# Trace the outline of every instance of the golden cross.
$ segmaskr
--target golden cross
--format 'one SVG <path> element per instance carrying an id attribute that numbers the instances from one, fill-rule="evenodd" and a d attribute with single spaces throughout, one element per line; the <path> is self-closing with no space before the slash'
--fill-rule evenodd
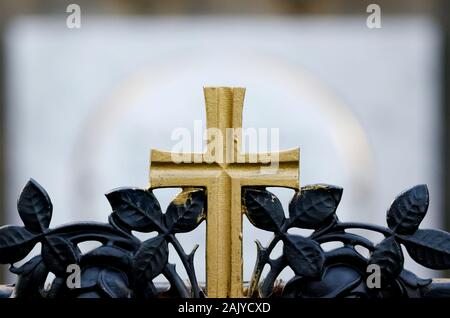
<path id="1" fill-rule="evenodd" d="M 273 186 L 299 189 L 299 148 L 275 153 L 241 154 L 241 144 L 242 112 L 245 92 L 245 88 L 207 87 L 204 90 L 207 119 L 207 148 L 205 153 L 193 153 L 183 154 L 183 162 L 177 164 L 179 154 L 164 151 L 152 150 L 151 157 L 150 183 L 152 188 L 169 187 L 206 187 L 207 199 L 206 260 L 206 284 L 208 297 L 243 297 L 242 272 L 242 219 L 241 190 L 242 186 Z M 276 171 L 267 168 L 272 165 Z"/>

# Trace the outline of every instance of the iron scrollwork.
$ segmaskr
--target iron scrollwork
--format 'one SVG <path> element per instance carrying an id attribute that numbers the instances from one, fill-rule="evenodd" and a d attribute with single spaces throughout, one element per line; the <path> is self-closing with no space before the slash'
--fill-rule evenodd
<path id="1" fill-rule="evenodd" d="M 401 245 L 405 246 L 412 259 L 423 266 L 433 269 L 450 269 L 450 234 L 443 231 L 418 228 L 427 211 L 429 202 L 429 193 L 426 185 L 418 185 L 402 193 L 394 200 L 387 213 L 387 227 L 358 223 L 340 222 L 336 214 L 336 210 L 342 195 L 342 188 L 334 186 L 318 184 L 304 187 L 294 195 L 289 205 L 289 217 L 286 218 L 281 204 L 277 197 L 263 188 L 249 188 L 244 190 L 243 199 L 244 211 L 252 224 L 261 229 L 274 232 L 274 236 L 266 248 L 257 242 L 257 260 L 249 288 L 249 294 L 256 297 L 371 297 L 405 297 L 448 296 L 448 285 L 442 286 L 440 291 L 430 294 L 429 290 L 434 288 L 430 279 L 422 279 L 403 268 L 404 258 Z M 294 271 L 295 277 L 288 281 L 280 292 L 276 293 L 275 281 L 283 269 L 288 266 Z M 346 231 L 353 229 L 360 229 L 381 233 L 385 238 L 376 245 L 363 236 Z M 376 265 L 380 271 L 380 286 L 371 289 L 368 282 L 370 265 Z M 313 229 L 313 233 L 308 237 L 288 233 L 289 228 Z M 272 250 L 280 240 L 283 244 L 283 254 L 275 259 L 269 258 Z M 321 244 L 340 241 L 344 245 L 326 252 L 321 248 Z M 355 246 L 360 246 L 370 251 L 368 259 L 356 250 Z M 270 269 L 264 280 L 260 283 L 262 270 L 266 264 L 270 265 Z"/>
<path id="2" fill-rule="evenodd" d="M 108 224 L 96 223 L 79 223 L 66 225 L 53 229 L 49 228 L 53 210 L 51 201 L 45 190 L 35 180 L 30 180 L 25 187 L 18 201 L 18 212 L 25 226 L 5 226 L 0 229 L 0 263 L 12 264 L 26 257 L 37 243 L 42 243 L 41 253 L 18 268 L 11 264 L 10 271 L 18 275 L 13 297 L 39 298 L 76 297 L 148 298 L 153 297 L 203 297 L 203 292 L 197 282 L 193 260 L 197 245 L 188 255 L 174 234 L 193 231 L 204 219 L 206 211 L 204 190 L 198 189 L 185 189 L 168 206 L 166 213 L 162 213 L 159 203 L 151 190 L 127 188 L 114 190 L 106 195 L 113 209 Z M 181 260 L 189 277 L 190 287 L 185 284 L 176 271 L 174 264 L 169 263 L 169 242 L 173 247 Z M 77 264 L 81 269 L 81 288 L 68 288 L 66 282 L 68 277 L 67 266 Z M 98 241 L 102 245 L 83 255 L 77 245 L 86 241 Z M 169 290 L 159 290 L 152 280 L 162 273 L 170 284 Z M 156 231 L 157 235 L 142 242 L 131 231 L 148 233 Z M 44 283 L 50 271 L 56 276 L 47 290 Z"/>
<path id="3" fill-rule="evenodd" d="M 45 190 L 34 180 L 29 180 L 18 200 L 18 212 L 25 226 L 5 226 L 0 229 L 0 263 L 11 264 L 10 271 L 19 276 L 12 296 L 30 298 L 85 297 L 136 298 L 165 297 L 205 297 L 203 286 L 197 280 L 194 265 L 194 256 L 198 245 L 189 253 L 185 252 L 175 234 L 193 231 L 207 217 L 206 192 L 203 188 L 185 188 L 170 204 L 164 214 L 151 189 L 126 188 L 114 190 L 106 195 L 112 209 L 108 223 L 85 222 L 65 225 L 53 229 L 49 228 L 53 210 L 51 201 Z M 430 279 L 422 279 L 403 268 L 404 259 L 401 244 L 417 263 L 432 269 L 450 269 L 450 234 L 443 231 L 418 228 L 427 211 L 429 200 L 428 188 L 424 185 L 416 186 L 400 194 L 387 211 L 387 227 L 360 223 L 341 222 L 335 213 L 342 195 L 342 188 L 329 185 L 313 185 L 304 187 L 294 195 L 289 205 L 289 217 L 286 217 L 279 199 L 263 187 L 245 187 L 242 193 L 243 211 L 255 227 L 275 233 L 266 247 L 257 241 L 257 261 L 246 291 L 248 297 L 421 297 L 450 296 L 450 283 L 437 288 Z M 81 287 L 69 289 L 66 282 L 68 277 L 67 266 L 75 264 L 81 268 Z M 173 246 L 187 273 L 189 282 L 185 283 L 169 260 L 169 244 Z M 369 265 L 377 265 L 381 272 L 381 288 L 369 288 L 367 281 Z M 349 232 L 354 228 L 382 233 L 384 239 L 377 245 L 361 235 Z M 285 267 L 290 267 L 296 275 L 284 285 L 276 285 L 277 278 Z M 13 265 L 26 257 L 37 243 L 41 243 L 41 253 L 20 266 Z M 101 242 L 100 246 L 83 254 L 77 245 L 87 241 Z M 275 245 L 283 243 L 283 254 L 275 259 L 270 257 Z M 292 228 L 312 229 L 312 234 L 308 236 L 289 233 Z M 133 231 L 157 234 L 143 242 L 134 235 Z M 326 251 L 320 246 L 329 242 L 342 242 L 343 246 Z M 170 284 L 163 288 L 152 281 L 162 274 Z M 369 250 L 369 257 L 365 257 L 356 250 L 357 245 Z M 56 276 L 49 287 L 44 285 L 49 272 Z M 11 296 L 8 290 L 0 289 L 1 297 Z M 270 271 L 262 278 L 263 268 L 268 264 Z"/>

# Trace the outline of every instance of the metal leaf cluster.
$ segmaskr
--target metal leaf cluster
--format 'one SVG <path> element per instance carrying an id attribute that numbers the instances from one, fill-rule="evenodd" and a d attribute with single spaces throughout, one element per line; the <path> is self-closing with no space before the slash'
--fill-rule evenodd
<path id="1" fill-rule="evenodd" d="M 108 223 L 82 222 L 50 228 L 53 206 L 47 192 L 34 180 L 29 180 L 19 198 L 17 207 L 24 226 L 5 226 L 0 228 L 0 263 L 11 264 L 10 271 L 18 276 L 12 296 L 27 298 L 65 298 L 69 297 L 94 298 L 205 297 L 203 286 L 197 280 L 194 265 L 195 245 L 190 253 L 185 252 L 176 235 L 194 231 L 207 217 L 206 190 L 199 188 L 186 188 L 176 196 L 164 213 L 152 189 L 121 188 L 111 191 L 106 196 L 112 208 Z M 335 214 L 344 191 L 340 187 L 322 184 L 303 187 L 293 195 L 286 215 L 279 199 L 263 187 L 244 187 L 242 193 L 242 210 L 254 227 L 274 233 L 272 239 L 266 247 L 257 241 L 257 260 L 247 291 L 248 297 L 376 297 L 421 297 L 425 295 L 449 295 L 448 288 L 436 289 L 430 279 L 421 279 L 405 269 L 402 245 L 417 263 L 432 269 L 450 269 L 450 234 L 444 231 L 418 228 L 428 209 L 429 195 L 426 185 L 418 185 L 400 194 L 387 210 L 387 227 L 363 223 L 341 222 Z M 170 245 L 177 254 L 188 275 L 188 283 L 181 278 L 174 265 L 169 262 Z M 381 270 L 381 287 L 373 289 L 368 284 L 368 268 L 375 265 Z M 70 274 L 67 270 L 70 265 L 79 265 L 81 285 L 70 289 L 66 283 Z M 362 235 L 352 233 L 353 228 L 381 233 L 385 238 L 375 244 Z M 294 276 L 280 288 L 275 283 L 280 274 L 287 266 L 293 270 Z M 100 246 L 86 253 L 80 252 L 79 243 L 97 240 Z M 41 252 L 19 267 L 14 264 L 28 256 L 37 243 L 41 243 Z M 170 284 L 163 288 L 152 280 L 162 274 Z M 325 251 L 323 244 L 340 241 L 344 246 Z M 282 243 L 282 254 L 276 258 L 271 257 L 274 248 Z M 150 233 L 149 238 L 141 242 L 133 232 Z M 56 276 L 49 287 L 44 284 L 50 271 Z M 299 229 L 313 230 L 310 235 L 300 235 Z M 368 258 L 358 251 L 357 247 L 368 249 Z M 262 278 L 264 265 L 269 265 L 269 272 Z"/>
<path id="2" fill-rule="evenodd" d="M 362 223 L 340 222 L 336 213 L 343 191 L 340 187 L 322 184 L 317 184 L 304 187 L 294 195 L 289 205 L 289 218 L 285 217 L 281 204 L 276 196 L 262 188 L 246 188 L 242 197 L 243 209 L 251 223 L 260 229 L 273 232 L 274 236 L 265 248 L 257 241 L 257 259 L 249 288 L 249 295 L 264 297 L 274 296 L 275 282 L 282 270 L 289 265 L 296 275 L 286 284 L 282 294 L 286 297 L 388 297 L 394 295 L 416 297 L 421 293 L 417 291 L 422 280 L 404 269 L 404 256 L 400 245 L 404 245 L 409 255 L 418 263 L 431 269 L 450 269 L 450 234 L 443 231 L 418 228 L 428 209 L 429 195 L 426 185 L 419 185 L 401 193 L 393 202 L 387 212 L 387 227 Z M 352 233 L 350 229 L 360 229 L 382 233 L 385 238 L 376 245 L 363 236 Z M 370 267 L 375 265 L 379 270 L 380 286 L 372 290 L 367 282 Z M 313 229 L 313 233 L 307 237 L 290 233 L 291 228 Z M 341 242 L 345 246 L 324 252 L 321 245 L 329 242 Z M 283 245 L 283 254 L 275 260 L 270 257 L 274 248 L 280 241 Z M 369 250 L 369 257 L 365 257 L 356 250 L 358 246 Z M 268 264 L 270 269 L 266 277 L 261 277 L 263 267 Z"/>
<path id="3" fill-rule="evenodd" d="M 37 243 L 42 243 L 41 253 L 19 267 L 11 266 L 10 270 L 19 276 L 14 292 L 14 296 L 27 298 L 42 297 L 50 298 L 69 297 L 91 298 L 96 297 L 129 298 L 134 297 L 139 298 L 158 297 L 164 294 L 177 295 L 181 297 L 200 297 L 202 292 L 196 278 L 193 262 L 196 247 L 187 255 L 175 235 L 179 233 L 193 231 L 206 217 L 206 201 L 205 192 L 201 189 L 185 189 L 171 202 L 165 214 L 163 213 L 158 201 L 151 190 L 123 188 L 109 192 L 106 196 L 113 210 L 109 218 L 109 224 L 91 223 L 86 222 L 66 225 L 53 229 L 49 228 L 53 210 L 51 201 L 45 190 L 35 180 L 30 180 L 24 188 L 18 201 L 18 212 L 25 226 L 7 226 L 0 228 L 0 263 L 13 264 L 25 258 Z M 173 245 L 189 276 L 190 287 L 184 282 L 176 271 L 174 265 L 169 263 L 169 244 Z M 66 281 L 71 273 L 67 270 L 70 265 L 78 265 L 80 269 L 81 286 L 73 289 L 68 287 Z M 77 244 L 88 241 L 98 241 L 102 245 L 83 255 Z M 160 274 L 164 275 L 170 283 L 168 290 L 162 290 L 153 284 L 153 279 Z M 131 231 L 147 233 L 156 231 L 157 235 L 142 242 Z M 49 272 L 54 274 L 55 278 L 48 289 L 43 285 Z"/>

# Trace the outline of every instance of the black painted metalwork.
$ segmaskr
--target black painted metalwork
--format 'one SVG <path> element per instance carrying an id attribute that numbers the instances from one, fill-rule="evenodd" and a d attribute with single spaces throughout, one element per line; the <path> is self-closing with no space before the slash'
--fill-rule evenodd
<path id="1" fill-rule="evenodd" d="M 94 222 L 70 224 L 53 229 L 48 228 L 52 214 L 52 204 L 45 190 L 34 180 L 30 180 L 23 190 L 18 202 L 18 212 L 25 226 L 5 226 L 0 229 L 0 262 L 12 264 L 24 258 L 39 241 L 42 245 L 41 254 L 36 256 L 20 267 L 11 266 L 10 271 L 19 276 L 14 292 L 14 297 L 46 297 L 50 298 L 63 297 L 83 297 L 144 298 L 160 296 L 183 297 L 202 297 L 203 293 L 197 282 L 193 262 L 196 247 L 187 255 L 174 234 L 191 231 L 196 228 L 205 218 L 205 192 L 200 189 L 189 189 L 181 193 L 168 207 L 166 213 L 162 213 L 160 206 L 151 190 L 133 189 L 128 188 L 115 190 L 106 195 L 113 209 L 108 225 Z M 175 269 L 175 265 L 168 262 L 169 242 L 182 261 L 189 278 L 190 288 L 187 287 Z M 69 275 L 66 271 L 70 264 L 77 264 L 81 269 L 81 287 L 69 289 L 66 282 Z M 83 256 L 76 245 L 86 241 L 99 241 L 102 245 Z M 169 290 L 159 290 L 152 281 L 159 274 L 164 275 L 170 284 Z M 132 230 L 147 233 L 156 231 L 157 235 L 142 242 L 132 234 Z M 52 272 L 55 276 L 50 288 L 46 289 L 44 285 L 48 272 Z"/>
<path id="2" fill-rule="evenodd" d="M 428 209 L 429 195 L 426 185 L 418 185 L 400 194 L 393 202 L 387 213 L 387 227 L 358 223 L 340 222 L 335 213 L 342 195 L 342 188 L 319 184 L 303 187 L 292 199 L 289 206 L 289 218 L 285 218 L 282 206 L 277 197 L 263 188 L 248 188 L 243 191 L 243 203 L 246 214 L 252 224 L 261 229 L 274 232 L 274 236 L 266 248 L 257 242 L 258 256 L 249 289 L 249 294 L 255 297 L 362 297 L 366 298 L 393 297 L 448 297 L 450 284 L 433 282 L 429 279 L 422 279 L 403 268 L 404 259 L 401 244 L 405 246 L 409 254 L 417 263 L 432 269 L 450 269 L 450 234 L 443 231 L 418 228 Z M 274 287 L 275 280 L 283 269 L 289 265 L 296 275 L 280 290 Z M 384 238 L 377 246 L 365 237 L 346 231 L 353 229 L 360 229 L 381 233 Z M 308 237 L 288 233 L 289 228 L 314 229 L 313 233 Z M 283 244 L 283 254 L 276 259 L 271 259 L 270 254 L 280 240 Z M 380 282 L 379 286 L 372 286 L 371 277 L 373 265 L 378 266 Z M 340 241 L 344 245 L 326 252 L 321 248 L 321 244 Z M 270 264 L 270 269 L 264 280 L 260 283 L 261 273 L 266 264 Z M 366 258 L 356 250 L 356 246 L 368 249 L 370 257 Z"/>
<path id="3" fill-rule="evenodd" d="M 193 231 L 206 217 L 206 192 L 200 188 L 186 188 L 173 200 L 164 214 L 152 190 L 127 188 L 115 190 L 106 195 L 113 209 L 107 224 L 90 222 L 70 224 L 52 229 L 49 226 L 53 210 L 51 201 L 45 190 L 35 180 L 29 180 L 18 201 L 18 212 L 25 226 L 5 226 L 0 229 L 0 264 L 14 264 L 26 257 L 37 243 L 41 243 L 41 253 L 20 266 L 11 265 L 10 271 L 18 275 L 17 284 L 0 288 L 0 297 L 50 298 L 71 297 L 147 298 L 154 297 L 205 297 L 204 286 L 197 281 L 194 265 L 196 246 L 187 255 L 175 234 Z M 400 194 L 393 202 L 387 213 L 387 227 L 358 223 L 340 222 L 335 213 L 342 195 L 342 188 L 328 185 L 313 185 L 305 187 L 295 194 L 289 206 L 289 218 L 285 217 L 279 198 L 262 187 L 244 188 L 242 198 L 243 209 L 253 226 L 275 233 L 266 248 L 257 242 L 257 260 L 251 281 L 245 286 L 248 297 L 450 297 L 450 283 L 421 279 L 403 268 L 402 244 L 410 256 L 421 265 L 434 269 L 450 269 L 450 233 L 417 228 L 427 212 L 429 197 L 426 185 L 416 186 Z M 189 283 L 185 283 L 169 260 L 169 244 L 173 246 L 187 273 Z M 66 270 L 70 264 L 77 264 L 81 270 L 81 285 L 70 289 L 66 281 L 71 273 Z M 360 235 L 350 233 L 351 229 L 362 229 L 379 233 L 385 237 L 378 245 Z M 375 264 L 380 271 L 381 285 L 371 289 L 369 283 L 371 272 L 367 269 Z M 285 284 L 276 284 L 276 278 L 288 265 L 296 275 Z M 77 244 L 87 241 L 101 242 L 100 246 L 83 255 Z M 307 237 L 289 233 L 290 228 L 313 229 L 313 233 Z M 280 241 L 283 245 L 283 254 L 275 260 L 270 257 L 272 250 Z M 134 236 L 132 231 L 147 233 L 156 232 L 155 236 L 143 241 Z M 321 244 L 340 241 L 344 245 L 325 252 Z M 159 285 L 152 282 L 159 275 L 163 275 L 170 284 Z M 357 246 L 368 249 L 370 257 L 365 257 L 356 250 Z M 43 286 L 50 271 L 55 277 L 50 286 Z M 270 268 L 268 274 L 262 277 L 263 267 L 268 264 Z"/>

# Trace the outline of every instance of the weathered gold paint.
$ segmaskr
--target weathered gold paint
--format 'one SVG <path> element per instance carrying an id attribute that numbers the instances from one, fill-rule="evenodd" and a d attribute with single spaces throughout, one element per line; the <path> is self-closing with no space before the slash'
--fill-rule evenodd
<path id="1" fill-rule="evenodd" d="M 298 189 L 299 185 L 299 148 L 278 152 L 278 169 L 276 173 L 265 173 L 259 168 L 271 165 L 258 160 L 255 164 L 249 162 L 249 154 L 241 154 L 241 135 L 235 134 L 233 138 L 233 149 L 229 149 L 229 144 L 224 142 L 221 150 L 223 154 L 233 153 L 233 159 L 231 163 L 214 160 L 211 164 L 206 162 L 213 151 L 209 144 L 212 139 L 208 139 L 206 152 L 202 154 L 189 154 L 191 161 L 187 163 L 173 163 L 170 152 L 152 150 L 151 155 L 150 186 L 154 188 L 167 187 L 206 187 L 207 196 L 206 264 L 207 290 L 208 297 L 243 297 L 242 266 L 242 223 L 241 190 L 242 186 L 274 186 Z M 243 104 L 245 92 L 245 88 L 211 87 L 205 87 L 204 91 L 206 107 L 207 128 L 215 128 L 220 130 L 223 136 L 227 136 L 226 128 L 241 128 Z M 238 156 L 245 158 L 245 162 L 237 162 Z"/>

